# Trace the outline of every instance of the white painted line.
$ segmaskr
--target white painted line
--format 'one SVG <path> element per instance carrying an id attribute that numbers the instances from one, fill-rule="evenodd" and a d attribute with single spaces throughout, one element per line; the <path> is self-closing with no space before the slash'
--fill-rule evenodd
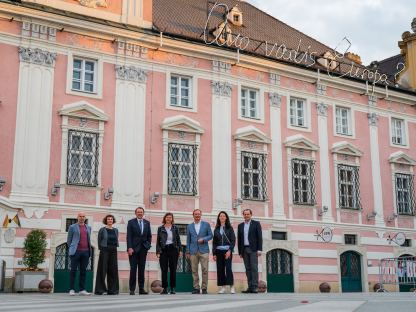
<path id="1" fill-rule="evenodd" d="M 311 312 L 334 312 L 332 311 L 341 312 L 351 312 L 353 311 L 366 302 L 364 301 L 322 301 L 309 304 L 304 304 L 294 307 L 282 310 L 276 311 L 277 312 L 302 312 L 306 311 Z"/>

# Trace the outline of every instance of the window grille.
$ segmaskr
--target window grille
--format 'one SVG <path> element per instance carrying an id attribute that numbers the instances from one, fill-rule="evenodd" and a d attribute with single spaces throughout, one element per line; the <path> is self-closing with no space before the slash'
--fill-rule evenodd
<path id="1" fill-rule="evenodd" d="M 287 240 L 287 232 L 272 231 L 272 240 Z"/>
<path id="2" fill-rule="evenodd" d="M 404 243 L 400 246 L 404 247 L 412 247 L 412 239 L 405 239 Z"/>
<path id="3" fill-rule="evenodd" d="M 280 275 L 293 274 L 292 255 L 288 251 L 280 249 L 275 249 L 268 252 L 266 256 L 267 272 L 269 274 L 276 275 Z"/>
<path id="4" fill-rule="evenodd" d="M 65 231 L 68 232 L 69 227 L 73 224 L 77 223 L 78 222 L 77 218 L 67 218 L 66 220 Z M 85 224 L 88 224 L 88 219 L 85 219 Z"/>
<path id="5" fill-rule="evenodd" d="M 178 229 L 179 233 L 179 235 L 187 235 L 187 224 L 175 224 Z"/>
<path id="6" fill-rule="evenodd" d="M 173 75 L 171 76 L 170 95 L 170 105 L 175 106 L 187 108 L 191 108 L 191 79 L 188 77 Z"/>
<path id="7" fill-rule="evenodd" d="M 193 196 L 197 195 L 197 169 L 196 165 L 197 147 L 196 145 L 187 145 L 170 143 L 168 146 L 169 159 L 168 168 L 168 194 L 176 194 L 189 195 Z"/>
<path id="8" fill-rule="evenodd" d="M 414 209 L 415 203 L 414 196 L 413 175 L 409 174 L 395 173 L 396 189 L 396 205 L 398 214 L 414 215 Z"/>
<path id="9" fill-rule="evenodd" d="M 68 134 L 68 148 L 67 171 L 67 183 L 72 185 L 91 186 L 98 186 L 98 166 L 99 158 L 98 134 L 80 131 L 70 130 Z"/>
<path id="10" fill-rule="evenodd" d="M 347 245 L 356 245 L 357 243 L 357 236 L 353 234 L 345 234 L 344 237 L 344 243 Z"/>
<path id="11" fill-rule="evenodd" d="M 292 161 L 292 177 L 293 199 L 293 204 L 310 205 L 315 205 L 315 186 L 314 182 L 315 176 L 315 162 L 310 160 L 294 159 Z"/>
<path id="12" fill-rule="evenodd" d="M 359 168 L 355 166 L 338 165 L 338 178 L 339 206 L 340 208 L 359 209 L 361 208 L 359 189 Z"/>
<path id="13" fill-rule="evenodd" d="M 242 176 L 242 199 L 251 200 L 256 200 L 263 201 L 267 200 L 267 178 L 266 155 L 262 154 L 247 152 L 242 152 L 241 156 Z"/>

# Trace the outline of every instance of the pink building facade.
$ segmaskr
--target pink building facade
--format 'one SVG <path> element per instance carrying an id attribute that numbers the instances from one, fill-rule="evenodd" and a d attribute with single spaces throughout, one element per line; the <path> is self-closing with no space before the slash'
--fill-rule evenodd
<path id="1" fill-rule="evenodd" d="M 154 235 L 166 211 L 174 212 L 176 223 L 182 226 L 192 222 L 192 211 L 197 208 L 203 210 L 203 218 L 214 227 L 218 211 L 228 211 L 236 230 L 243 209 L 250 208 L 263 227 L 264 246 L 260 262 L 261 279 L 267 282 L 269 291 L 318 292 L 319 283 L 328 282 L 334 291 L 371 291 L 378 278 L 380 259 L 416 254 L 416 230 L 413 180 L 416 155 L 416 135 L 415 93 L 399 88 L 388 89 L 377 85 L 370 91 L 365 81 L 334 77 L 286 62 L 163 34 L 163 30 L 155 30 L 154 18 L 160 13 L 157 1 L 130 0 L 114 1 L 27 0 L 20 3 L 0 0 L 0 126 L 0 221 L 11 219 L 17 214 L 21 224 L 20 228 L 13 220 L 0 229 L 0 260 L 5 260 L 6 288 L 11 290 L 15 272 L 22 268 L 22 247 L 25 236 L 31 229 L 44 229 L 48 238 L 47 260 L 42 266 L 58 290 L 67 287 L 57 276 L 68 269 L 65 265 L 66 229 L 80 211 L 84 211 L 93 230 L 93 247 L 103 218 L 107 213 L 115 214 L 121 239 L 118 257 L 122 289 L 127 290 L 129 267 L 125 241 L 126 225 L 138 205 L 145 207 Z M 147 281 L 161 279 L 154 236 L 146 269 Z M 237 289 L 245 289 L 244 265 L 236 253 L 234 267 Z M 210 260 L 210 292 L 216 288 L 215 262 Z M 243 2 L 239 4 L 240 17 L 249 18 L 248 10 L 258 10 Z M 184 290 L 189 274 L 184 260 L 180 269 Z M 92 285 L 99 254 L 96 247 L 90 277 Z M 394 239 L 399 232 L 407 239 L 401 246 Z M 320 235 L 324 229 L 332 229 L 332 240 Z"/>

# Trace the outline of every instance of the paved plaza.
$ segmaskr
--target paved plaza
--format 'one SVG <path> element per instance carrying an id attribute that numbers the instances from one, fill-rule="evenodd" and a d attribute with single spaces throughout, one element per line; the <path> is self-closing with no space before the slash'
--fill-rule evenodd
<path id="1" fill-rule="evenodd" d="M 378 294 L 374 293 L 368 294 L 358 293 L 360 294 L 269 294 L 247 295 L 240 294 L 232 295 L 192 295 L 184 294 L 160 296 L 155 294 L 146 296 L 131 296 L 124 294 L 117 296 L 109 296 L 71 297 L 65 294 L 52 294 L 48 295 L 36 294 L 0 294 L 0 311 L 16 312 L 25 311 L 52 311 L 67 312 L 90 311 L 145 312 L 171 312 L 175 311 L 186 312 L 224 311 L 255 312 L 275 311 L 296 312 L 300 311 L 315 312 L 337 311 L 342 312 L 359 311 L 368 312 L 372 311 L 377 312 L 389 311 L 412 312 L 416 311 L 416 294 L 410 293 L 384 293 Z"/>

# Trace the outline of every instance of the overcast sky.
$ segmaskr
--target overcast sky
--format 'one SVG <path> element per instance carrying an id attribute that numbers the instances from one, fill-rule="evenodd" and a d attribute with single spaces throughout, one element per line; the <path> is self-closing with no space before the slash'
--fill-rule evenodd
<path id="1" fill-rule="evenodd" d="M 400 53 L 397 43 L 401 38 L 402 32 L 411 30 L 410 25 L 412 20 L 416 15 L 416 0 L 410 0 L 246 0 L 271 15 L 334 49 L 345 35 L 352 44 L 350 51 L 361 56 L 363 64 L 367 65 L 374 60 L 381 60 Z"/>

